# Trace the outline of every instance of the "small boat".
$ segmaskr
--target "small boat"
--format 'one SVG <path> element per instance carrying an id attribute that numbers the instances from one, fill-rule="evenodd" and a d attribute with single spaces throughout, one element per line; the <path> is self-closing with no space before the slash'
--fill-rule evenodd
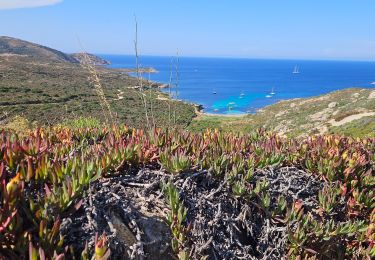
<path id="1" fill-rule="evenodd" d="M 217 94 L 217 92 L 215 91 L 213 91 L 213 94 Z"/>
<path id="2" fill-rule="evenodd" d="M 270 94 L 271 95 L 275 95 L 277 93 L 274 92 L 274 88 L 272 88 L 272 90 Z"/>
<path id="3" fill-rule="evenodd" d="M 234 102 L 229 102 L 228 105 L 228 110 L 232 110 L 236 105 L 236 103 Z"/>
<path id="4" fill-rule="evenodd" d="M 245 95 L 242 91 L 240 95 L 241 96 L 245 96 Z"/>
<path id="5" fill-rule="evenodd" d="M 268 98 L 272 98 L 274 96 L 270 95 L 267 95 L 264 97 Z"/>
<path id="6" fill-rule="evenodd" d="M 299 69 L 299 67 L 297 66 L 295 66 L 293 72 L 291 73 L 296 74 L 300 74 Z"/>
<path id="7" fill-rule="evenodd" d="M 370 83 L 371 85 L 375 85 L 375 81 Z"/>

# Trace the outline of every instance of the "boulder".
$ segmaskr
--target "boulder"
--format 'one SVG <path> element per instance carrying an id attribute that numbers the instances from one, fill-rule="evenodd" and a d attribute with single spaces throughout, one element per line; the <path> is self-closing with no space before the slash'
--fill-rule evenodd
<path id="1" fill-rule="evenodd" d="M 336 102 L 332 102 L 328 104 L 328 108 L 333 108 L 338 106 L 338 103 Z"/>

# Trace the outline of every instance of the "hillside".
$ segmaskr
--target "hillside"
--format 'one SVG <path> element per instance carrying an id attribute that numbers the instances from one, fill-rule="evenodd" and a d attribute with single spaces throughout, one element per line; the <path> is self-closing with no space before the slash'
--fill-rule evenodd
<path id="1" fill-rule="evenodd" d="M 69 55 L 64 53 L 44 46 L 29 42 L 14 38 L 4 36 L 0 36 L 0 57 L 18 56 L 31 58 L 40 62 L 70 62 L 75 63 L 78 61 Z"/>
<path id="2" fill-rule="evenodd" d="M 87 62 L 86 59 L 94 65 L 100 66 L 105 65 L 109 65 L 110 63 L 110 62 L 103 59 L 97 56 L 92 54 L 82 53 L 76 53 L 69 55 L 72 57 L 76 60 L 81 63 Z"/>
<path id="3" fill-rule="evenodd" d="M 62 121 L 81 117 L 93 117 L 102 122 L 108 117 L 102 110 L 97 93 L 91 80 L 92 76 L 87 70 L 79 64 L 82 60 L 82 54 L 75 54 L 69 55 L 53 49 L 24 41 L 8 37 L 0 37 L 0 91 L 5 94 L 0 96 L 0 124 L 4 125 L 9 123 L 15 116 L 21 116 L 28 120 L 29 124 L 40 125 L 61 123 Z M 198 113 L 195 119 L 194 106 L 176 101 L 172 101 L 154 88 L 155 83 L 144 83 L 152 87 L 147 95 L 150 103 L 148 107 L 149 115 L 153 114 L 157 125 L 170 125 L 169 116 L 169 107 L 176 112 L 176 124 L 194 131 L 201 131 L 207 128 L 217 128 L 229 131 L 250 132 L 259 128 L 265 128 L 283 135 L 294 136 L 306 136 L 310 134 L 335 133 L 362 137 L 375 135 L 375 90 L 352 88 L 338 91 L 316 97 L 286 100 L 259 110 L 256 114 L 244 116 L 215 116 Z M 137 127 L 141 127 L 145 125 L 144 105 L 139 92 L 136 88 L 139 84 L 136 79 L 126 75 L 133 70 L 109 69 L 102 67 L 96 67 L 106 97 L 115 117 L 115 121 Z M 105 65 L 106 61 L 93 55 L 88 54 L 94 65 Z"/>
<path id="4" fill-rule="evenodd" d="M 27 119 L 30 124 L 39 125 L 53 125 L 63 121 L 80 117 L 94 117 L 105 123 L 108 118 L 108 111 L 103 112 L 101 99 L 99 97 L 93 81 L 93 75 L 84 67 L 76 61 L 71 62 L 71 57 L 61 52 L 37 45 L 6 37 L 2 37 L 0 48 L 0 76 L 0 125 L 9 124 L 17 115 Z M 102 67 L 97 67 L 96 72 L 99 76 L 104 95 L 110 107 L 115 123 L 141 127 L 145 125 L 145 113 L 140 91 L 135 87 L 139 85 L 138 80 L 119 70 L 113 70 Z M 175 123 L 184 127 L 189 124 L 194 115 L 194 106 L 176 101 L 160 98 L 163 94 L 155 88 L 149 88 L 147 92 L 148 111 L 151 119 L 153 115 L 155 123 L 166 126 L 170 123 L 168 115 L 170 105 L 172 110 L 176 112 Z M 145 86 L 151 85 L 151 83 L 144 82 Z"/>
<path id="5" fill-rule="evenodd" d="M 375 89 L 368 89 L 352 88 L 329 93 L 316 97 L 295 99 L 282 101 L 259 110 L 256 114 L 244 116 L 215 116 L 202 114 L 195 119 L 190 126 L 190 130 L 200 131 L 206 128 L 217 128 L 225 130 L 231 130 L 243 132 L 249 132 L 261 127 L 283 134 L 291 136 L 307 136 L 310 134 L 334 133 L 350 135 L 362 137 L 367 136 L 375 137 Z"/>
<path id="6" fill-rule="evenodd" d="M 4 36 L 0 36 L 0 56 L 5 57 L 10 57 L 15 56 L 27 58 L 34 60 L 40 63 L 53 62 L 61 62 L 78 63 L 82 63 L 85 56 L 89 58 L 93 65 L 107 65 L 111 63 L 95 55 L 91 54 L 78 53 L 68 54 L 62 52 L 48 47 L 26 41 L 10 37 Z"/>

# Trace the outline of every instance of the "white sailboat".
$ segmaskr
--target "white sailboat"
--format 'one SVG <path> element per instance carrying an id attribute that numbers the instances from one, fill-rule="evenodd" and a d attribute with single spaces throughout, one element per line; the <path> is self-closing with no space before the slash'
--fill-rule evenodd
<path id="1" fill-rule="evenodd" d="M 297 66 L 295 66 L 293 72 L 291 73 L 295 74 L 299 74 L 300 72 L 299 71 L 299 67 Z"/>
<path id="2" fill-rule="evenodd" d="M 267 95 L 264 97 L 268 98 L 272 98 L 274 94 L 275 95 L 277 93 L 274 92 L 274 88 L 272 88 L 271 92 Z"/>

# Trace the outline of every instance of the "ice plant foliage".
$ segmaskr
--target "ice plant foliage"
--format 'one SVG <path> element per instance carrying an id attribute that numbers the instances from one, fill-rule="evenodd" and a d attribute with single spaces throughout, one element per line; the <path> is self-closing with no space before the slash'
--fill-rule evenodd
<path id="1" fill-rule="evenodd" d="M 186 225 L 187 210 L 180 199 L 179 193 L 177 189 L 173 184 L 174 183 L 168 182 L 170 183 L 163 183 L 162 188 L 165 194 L 166 200 L 171 210 L 167 217 L 167 222 L 171 229 L 173 237 L 171 243 L 173 251 L 178 254 L 179 258 L 185 260 L 189 259 L 188 251 L 186 247 L 186 242 L 188 239 L 188 235 L 190 231 L 191 227 L 191 223 L 188 225 Z"/>
<path id="2" fill-rule="evenodd" d="M 74 253 L 75 248 L 67 248 L 59 231 L 61 220 L 80 208 L 82 196 L 90 183 L 99 179 L 120 175 L 144 166 L 159 167 L 171 175 L 190 174 L 200 171 L 222 180 L 231 188 L 233 196 L 240 197 L 259 208 L 271 220 L 289 228 L 287 255 L 296 259 L 313 257 L 375 257 L 375 220 L 374 179 L 375 139 L 354 139 L 336 135 L 313 136 L 305 140 L 286 139 L 262 130 L 246 135 L 234 134 L 208 130 L 200 134 L 194 134 L 180 130 L 166 130 L 156 129 L 151 132 L 123 127 L 72 130 L 67 128 L 39 129 L 24 137 L 8 132 L 0 132 L 0 257 L 37 259 L 38 257 L 47 259 L 68 257 L 78 253 L 85 259 L 92 256 L 97 259 L 109 258 L 108 238 L 104 234 L 97 238 L 95 248 Z M 281 166 L 294 166 L 308 171 L 328 184 L 319 193 L 319 208 L 307 210 L 306 205 L 298 201 L 287 201 L 282 197 L 270 197 L 268 181 L 254 181 L 255 169 Z M 190 229 L 186 225 L 186 209 L 172 185 L 167 183 L 164 188 L 171 212 L 167 219 L 173 233 L 172 246 L 176 252 L 182 252 L 179 258 L 188 258 L 184 245 Z M 277 201 L 277 207 L 271 207 L 271 201 Z M 339 208 L 340 215 L 335 215 Z"/>

